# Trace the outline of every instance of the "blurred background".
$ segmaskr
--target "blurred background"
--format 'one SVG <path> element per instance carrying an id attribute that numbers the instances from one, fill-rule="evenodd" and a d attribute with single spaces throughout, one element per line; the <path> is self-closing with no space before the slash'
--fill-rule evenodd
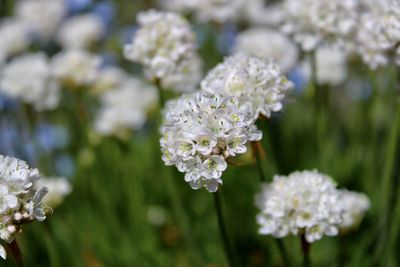
<path id="1" fill-rule="evenodd" d="M 64 199 L 58 199 L 52 212 L 44 222 L 27 225 L 18 239 L 27 266 L 77 267 L 128 266 L 227 266 L 219 231 L 211 194 L 203 190 L 193 191 L 174 167 L 166 167 L 162 161 L 159 145 L 160 108 L 156 100 L 147 106 L 145 119 L 139 127 L 111 136 L 100 134 L 96 129 L 96 117 L 102 104 L 102 94 L 114 86 L 111 74 L 110 79 L 89 85 L 63 85 L 59 106 L 52 110 L 40 110 L 0 90 L 0 154 L 14 156 L 27 161 L 45 176 L 64 181 L 60 188 Z M 399 266 L 398 249 L 400 245 L 400 188 L 399 73 L 395 66 L 390 65 L 371 71 L 359 58 L 327 51 L 319 53 L 321 64 L 326 64 L 316 88 L 311 79 L 307 53 L 295 52 L 292 57 L 297 59 L 284 71 L 296 87 L 287 98 L 283 111 L 259 122 L 259 128 L 263 130 L 262 144 L 266 153 L 262 156 L 262 166 L 269 181 L 276 174 L 288 174 L 294 170 L 316 169 L 333 177 L 340 187 L 365 193 L 371 199 L 371 206 L 359 228 L 336 237 L 326 237 L 312 245 L 311 254 L 314 266 Z M 79 17 L 94 16 L 97 20 L 97 32 L 84 51 L 98 56 L 100 73 L 96 81 L 110 76 L 100 71 L 116 67 L 128 76 L 143 77 L 141 66 L 123 59 L 123 46 L 132 39 L 137 28 L 136 15 L 142 10 L 172 8 L 172 2 L 131 0 L 64 0 L 63 8 L 31 9 L 31 24 L 35 23 L 46 30 L 29 35 L 29 40 L 17 51 L 4 55 L 0 63 L 2 72 L 13 58 L 28 53 L 42 52 L 49 58 L 53 58 L 71 47 L 79 46 L 80 33 L 89 38 L 84 28 L 91 23 L 81 22 L 71 27 L 72 36 L 58 34 L 64 25 Z M 256 165 L 250 152 L 243 156 L 222 175 L 224 183 L 222 191 L 225 218 L 235 253 L 243 266 L 284 266 L 273 237 L 257 235 L 258 227 L 255 220 L 257 209 L 254 204 L 254 195 L 261 190 Z M 256 7 L 240 20 L 214 21 L 197 20 L 193 14 L 187 14 L 197 38 L 199 53 L 203 61 L 204 74 L 234 50 L 242 33 L 255 28 L 261 31 L 274 29 L 273 22 L 253 18 L 275 19 L 266 10 L 280 1 L 263 2 L 265 15 L 254 14 Z M 21 1 L 0 0 L 0 33 L 6 34 L 5 25 L 26 13 L 17 8 Z M 299 266 L 302 258 L 299 239 L 289 236 L 284 241 L 294 265 Z M 262 40 L 249 36 L 247 41 L 262 44 Z M 12 260 L 1 262 L 0 266 L 13 266 Z M 167 91 L 166 98 L 177 97 L 177 93 Z M 7 47 L 0 36 L 0 49 Z M 21 39 L 12 39 L 15 48 Z M 21 75 L 20 80 L 29 79 L 29 75 Z"/>

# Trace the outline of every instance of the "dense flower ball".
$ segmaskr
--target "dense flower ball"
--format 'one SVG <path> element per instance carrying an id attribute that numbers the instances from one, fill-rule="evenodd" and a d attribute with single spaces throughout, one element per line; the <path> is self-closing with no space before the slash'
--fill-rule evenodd
<path id="1" fill-rule="evenodd" d="M 138 20 L 139 28 L 130 44 L 125 45 L 124 50 L 125 57 L 129 60 L 142 64 L 145 68 L 147 77 L 152 81 L 158 80 L 162 85 L 168 86 L 171 80 L 175 80 L 180 80 L 182 84 L 186 83 L 184 91 L 189 91 L 194 90 L 201 76 L 201 72 L 198 74 L 191 74 L 194 72 L 198 72 L 202 69 L 194 66 L 198 66 L 200 61 L 196 52 L 196 39 L 194 34 L 191 30 L 189 23 L 181 16 L 173 13 L 150 10 L 139 14 L 137 20 Z M 180 88 L 171 88 L 179 91 Z M 186 73 L 190 73 L 189 77 Z"/>
<path id="2" fill-rule="evenodd" d="M 66 5 L 64 0 L 25 0 L 21 1 L 17 1 L 16 10 L 16 14 L 19 19 L 25 22 L 29 25 L 30 29 L 35 36 L 41 40 L 46 41 L 50 39 L 54 34 L 58 28 L 65 16 L 67 11 Z"/>
<path id="3" fill-rule="evenodd" d="M 287 92 L 292 88 L 292 83 L 288 81 L 285 77 L 281 75 L 279 68 L 276 64 L 254 57 L 249 57 L 240 54 L 226 58 L 223 63 L 219 64 L 213 69 L 208 74 L 201 84 L 201 88 L 204 92 L 211 93 L 219 93 L 228 96 L 235 96 L 240 98 L 253 104 L 254 110 L 253 118 L 257 118 L 261 114 L 267 117 L 271 117 L 271 112 L 276 112 L 281 110 L 283 105 L 282 102 Z"/>
<path id="4" fill-rule="evenodd" d="M 288 37 L 279 32 L 263 28 L 253 28 L 239 34 L 232 52 L 237 53 L 243 53 L 247 55 L 262 58 L 273 59 L 277 64 L 282 72 L 286 73 L 296 65 L 298 58 L 298 50 L 297 48 Z"/>
<path id="5" fill-rule="evenodd" d="M 295 41 L 299 43 L 306 52 L 315 49 L 321 43 L 327 42 L 332 43 L 342 43 L 344 39 L 349 37 L 354 29 L 357 25 L 358 11 L 358 0 L 285 0 L 283 5 L 285 13 L 285 18 L 283 26 L 283 30 L 287 33 L 293 35 Z"/>
<path id="6" fill-rule="evenodd" d="M 394 61 L 400 65 L 400 54 L 398 53 L 400 46 L 400 5 L 399 1 L 383 0 L 381 1 L 373 2 L 366 4 L 360 18 L 359 27 L 357 27 L 357 33 L 355 37 L 355 49 L 365 63 L 372 69 L 376 69 L 387 64 L 394 58 Z"/>
<path id="7" fill-rule="evenodd" d="M 339 196 L 340 202 L 342 206 L 345 211 L 343 214 L 343 223 L 339 227 L 341 231 L 346 231 L 352 229 L 357 228 L 364 216 L 365 212 L 369 209 L 370 205 L 370 201 L 368 197 L 364 194 L 356 192 L 345 190 L 339 190 Z"/>
<path id="8" fill-rule="evenodd" d="M 179 99 L 168 102 L 165 111 L 163 124 L 161 128 L 162 137 L 160 141 L 162 153 L 162 158 L 166 165 L 175 165 L 179 171 L 185 173 L 185 179 L 193 189 L 199 189 L 204 187 L 210 192 L 215 192 L 222 183 L 221 174 L 227 167 L 226 158 L 245 153 L 247 149 L 246 145 L 247 141 L 256 141 L 261 139 L 262 133 L 258 131 L 254 123 L 252 107 L 250 103 L 243 103 L 234 97 L 225 97 L 219 94 L 209 95 L 198 92 L 188 95 L 184 95 Z"/>
<path id="9" fill-rule="evenodd" d="M 29 30 L 27 24 L 21 21 L 13 19 L 6 19 L 1 21 L 0 26 L 0 65 L 9 57 L 23 51 L 29 47 L 31 41 L 29 37 Z"/>
<path id="10" fill-rule="evenodd" d="M 97 78 L 101 61 L 99 57 L 88 52 L 84 50 L 76 49 L 69 50 L 63 51 L 56 55 L 52 59 L 52 64 L 53 70 L 55 75 L 64 86 L 71 89 L 93 85 Z"/>
<path id="11" fill-rule="evenodd" d="M 33 183 L 37 181 L 40 177 L 38 170 L 29 168 L 26 162 L 10 157 L 5 157 L 0 154 L 0 239 L 8 244 L 13 241 L 16 233 L 21 232 L 21 225 L 31 222 L 35 220 L 42 221 L 46 218 L 46 216 L 41 204 L 41 200 L 47 194 L 47 188 L 43 187 L 37 191 L 33 188 Z M 0 244 L 0 256 L 4 258 L 6 257 L 4 248 Z"/>
<path id="12" fill-rule="evenodd" d="M 141 128 L 145 122 L 147 113 L 151 107 L 157 103 L 157 91 L 155 88 L 136 78 L 129 78 L 118 87 L 113 90 L 108 91 L 103 94 L 101 99 L 102 103 L 101 109 L 97 117 L 95 127 L 97 132 L 103 135 L 108 135 L 123 136 L 127 131 Z"/>
<path id="13" fill-rule="evenodd" d="M 96 42 L 100 40 L 103 35 L 105 30 L 102 22 L 100 17 L 94 14 L 86 14 L 73 17 L 65 22 L 61 27 L 58 33 L 57 38 L 59 42 L 63 47 L 68 48 L 88 48 Z"/>
<path id="14" fill-rule="evenodd" d="M 34 108 L 39 111 L 44 110 L 50 110 L 54 109 L 58 106 L 60 98 L 60 88 L 58 82 L 54 77 L 52 71 L 49 61 L 46 55 L 42 53 L 38 53 L 34 54 L 26 54 L 15 59 L 5 66 L 0 74 L 0 91 L 11 97 L 19 99 L 24 102 L 33 105 Z"/>
<path id="15" fill-rule="evenodd" d="M 265 235 L 271 235 L 278 238 L 284 237 L 290 234 L 296 235 L 305 234 L 306 240 L 311 243 L 322 238 L 323 235 L 334 236 L 338 234 L 338 227 L 343 221 L 342 214 L 344 210 L 340 204 L 339 194 L 335 184 L 330 177 L 315 171 L 292 172 L 289 176 L 275 176 L 273 183 L 264 185 L 261 193 L 256 196 L 256 203 L 261 212 L 257 216 L 257 221 L 260 226 L 259 233 Z"/>

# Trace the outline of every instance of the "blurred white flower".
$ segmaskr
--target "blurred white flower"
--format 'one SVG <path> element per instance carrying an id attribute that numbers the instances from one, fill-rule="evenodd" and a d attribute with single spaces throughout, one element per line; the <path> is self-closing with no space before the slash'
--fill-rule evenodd
<path id="1" fill-rule="evenodd" d="M 340 204 L 344 208 L 343 219 L 343 223 L 339 225 L 340 231 L 346 231 L 352 229 L 357 228 L 364 216 L 365 212 L 369 209 L 370 205 L 370 201 L 368 197 L 364 194 L 356 192 L 345 190 L 339 190 L 339 196 Z"/>
<path id="2" fill-rule="evenodd" d="M 47 192 L 47 188 L 42 188 L 37 191 L 33 188 L 33 183 L 39 179 L 40 175 L 37 169 L 30 169 L 26 162 L 10 157 L 5 157 L 0 154 L 0 239 L 7 243 L 11 243 L 15 239 L 15 234 L 21 231 L 21 225 L 34 221 L 34 220 L 43 221 L 46 217 L 41 201 Z M 1 251 L 0 255 L 5 259 L 6 255 L 3 247 L 0 245 Z"/>
<path id="3" fill-rule="evenodd" d="M 9 96 L 30 104 L 38 111 L 55 109 L 58 106 L 60 98 L 60 87 L 52 72 L 49 60 L 45 54 L 41 53 L 34 54 L 26 54 L 14 59 L 2 68 L 0 78 L 0 91 Z"/>
<path id="4" fill-rule="evenodd" d="M 162 9 L 167 10 L 174 12 L 181 13 L 189 13 L 195 9 L 196 5 L 202 0 L 158 0 L 159 4 Z"/>
<path id="5" fill-rule="evenodd" d="M 164 120 L 161 130 L 162 137 L 160 141 L 162 153 L 162 158 L 166 165 L 175 165 L 179 171 L 185 173 L 185 180 L 194 189 L 206 188 L 210 192 L 215 192 L 222 183 L 221 174 L 227 167 L 226 158 L 245 153 L 247 149 L 246 145 L 247 141 L 256 141 L 261 139 L 262 133 L 256 128 L 251 104 L 247 102 L 243 103 L 234 97 L 225 97 L 220 94 L 209 95 L 198 92 L 188 95 L 184 95 L 178 99 L 167 102 L 164 114 Z"/>
<path id="6" fill-rule="evenodd" d="M 399 47 L 400 41 L 400 4 L 398 1 L 386 0 L 371 2 L 366 2 L 364 8 L 363 12 L 360 16 L 359 28 L 357 26 L 357 31 L 354 48 L 368 66 L 373 70 L 386 65 L 393 60 L 395 62 L 399 61 L 399 57 L 395 55 L 396 51 Z"/>
<path id="7" fill-rule="evenodd" d="M 252 56 L 274 60 L 278 65 L 282 72 L 286 73 L 296 65 L 298 58 L 298 50 L 295 44 L 293 44 L 291 40 L 282 33 L 264 28 L 252 28 L 240 33 L 237 37 L 235 45 L 233 49 L 233 53 L 243 53 L 249 56 Z"/>
<path id="8" fill-rule="evenodd" d="M 0 22 L 0 65 L 11 56 L 16 54 L 25 50 L 29 47 L 31 40 L 30 41 L 29 30 L 27 24 L 22 21 L 14 19 L 5 19 Z"/>
<path id="9" fill-rule="evenodd" d="M 102 103 L 101 109 L 96 118 L 95 127 L 96 131 L 103 135 L 114 135 L 119 136 L 128 130 L 138 129 L 142 127 L 146 120 L 146 115 L 150 108 L 157 103 L 157 91 L 153 86 L 149 85 L 137 78 L 129 78 L 118 87 L 113 90 L 108 91 L 103 94 L 101 99 Z"/>
<path id="10" fill-rule="evenodd" d="M 101 68 L 99 71 L 98 75 L 92 88 L 91 87 L 91 92 L 95 94 L 100 94 L 110 90 L 118 87 L 124 82 L 128 79 L 128 74 L 121 68 L 114 66 L 106 66 L 108 67 Z"/>
<path id="11" fill-rule="evenodd" d="M 144 66 L 147 77 L 153 82 L 158 79 L 163 84 L 169 85 L 176 84 L 181 85 L 186 83 L 185 89 L 179 88 L 170 88 L 180 91 L 188 91 L 193 90 L 199 81 L 197 80 L 202 74 L 194 73 L 202 69 L 196 66 L 200 63 L 196 51 L 196 39 L 194 34 L 191 30 L 189 23 L 181 16 L 173 13 L 161 12 L 150 10 L 151 11 L 141 12 L 137 17 L 139 28 L 130 44 L 125 45 L 124 50 L 125 57 L 129 60 L 140 63 Z M 189 71 L 190 75 L 186 76 Z"/>
<path id="12" fill-rule="evenodd" d="M 55 208 L 61 204 L 66 196 L 71 193 L 72 190 L 70 182 L 66 178 L 62 177 L 46 177 L 42 178 L 34 183 L 34 187 L 38 190 L 43 187 L 47 188 L 49 192 L 46 196 L 43 197 L 42 201 L 43 205 L 51 208 Z"/>
<path id="13" fill-rule="evenodd" d="M 281 110 L 283 105 L 282 102 L 287 92 L 292 88 L 292 83 L 287 80 L 280 72 L 279 67 L 275 64 L 266 60 L 254 57 L 248 57 L 242 54 L 237 55 L 226 58 L 223 63 L 218 64 L 215 68 L 210 71 L 206 77 L 201 83 L 201 89 L 205 92 L 213 94 L 218 93 L 228 96 L 236 96 L 253 104 L 254 110 L 253 118 L 258 118 L 260 114 L 270 118 L 272 112 L 276 112 Z"/>
<path id="14" fill-rule="evenodd" d="M 357 0 L 285 0 L 283 6 L 285 12 L 282 30 L 287 33 L 293 35 L 295 41 L 301 45 L 303 50 L 308 51 L 314 50 L 320 43 L 332 43 L 341 44 L 343 40 L 349 37 L 357 25 L 358 13 L 358 9 L 359 5 Z"/>
<path id="15" fill-rule="evenodd" d="M 246 6 L 247 6 L 247 15 L 248 21 L 252 24 L 260 26 L 265 26 L 276 27 L 282 24 L 285 18 L 285 12 L 283 8 L 283 2 L 279 2 L 273 3 L 266 5 L 264 0 L 254 0 L 249 2 Z"/>
<path id="16" fill-rule="evenodd" d="M 345 81 L 348 75 L 347 62 L 348 57 L 348 53 L 342 48 L 324 45 L 317 48 L 315 52 L 316 62 L 316 76 L 318 84 L 326 84 L 334 86 L 338 85 Z M 310 56 L 301 64 L 301 70 L 303 73 L 303 75 L 309 79 L 311 78 L 311 67 Z"/>
<path id="17" fill-rule="evenodd" d="M 245 12 L 248 3 L 255 0 L 200 0 L 195 7 L 194 12 L 197 19 L 201 22 L 208 22 L 212 21 L 214 22 L 223 23 L 229 21 L 235 21 L 243 19 L 246 13 Z"/>
<path id="18" fill-rule="evenodd" d="M 67 10 L 66 4 L 64 0 L 21 0 L 16 2 L 16 16 L 20 19 L 28 24 L 32 32 L 40 39 L 46 41 L 50 39 L 56 31 L 64 18 L 66 14 Z"/>
<path id="19" fill-rule="evenodd" d="M 275 176 L 273 182 L 269 184 L 265 184 L 261 192 L 256 197 L 256 204 L 260 211 L 257 217 L 257 221 L 260 226 L 259 233 L 263 235 L 271 235 L 277 238 L 282 238 L 290 234 L 296 235 L 305 234 L 306 240 L 310 243 L 320 239 L 325 235 L 332 236 L 338 235 L 338 226 L 343 222 L 342 213 L 344 212 L 343 208 L 340 204 L 339 194 L 335 184 L 331 178 L 314 170 L 315 171 L 305 171 L 292 173 L 288 176 Z"/>
<path id="20" fill-rule="evenodd" d="M 66 88 L 75 88 L 93 85 L 98 76 L 101 61 L 99 57 L 88 52 L 84 50 L 76 49 L 69 50 L 63 51 L 56 55 L 52 59 L 52 64 L 53 70 L 55 75 Z"/>
<path id="21" fill-rule="evenodd" d="M 90 48 L 94 44 L 101 39 L 103 35 L 105 30 L 102 22 L 99 16 L 94 14 L 88 14 L 78 15 L 71 18 L 66 21 L 61 27 L 57 35 L 57 38 L 60 44 L 65 48 Z"/>

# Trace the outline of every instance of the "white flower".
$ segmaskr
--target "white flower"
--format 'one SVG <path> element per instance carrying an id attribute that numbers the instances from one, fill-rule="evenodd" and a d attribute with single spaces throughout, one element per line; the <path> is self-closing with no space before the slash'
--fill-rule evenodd
<path id="1" fill-rule="evenodd" d="M 0 65 L 9 57 L 23 51 L 29 47 L 31 41 L 29 37 L 29 31 L 26 23 L 19 20 L 13 19 L 6 19 L 0 22 Z"/>
<path id="2" fill-rule="evenodd" d="M 349 37 L 357 25 L 358 11 L 358 0 L 285 0 L 283 6 L 285 12 L 283 30 L 287 33 L 293 35 L 295 41 L 299 43 L 305 51 L 313 50 L 321 43 L 329 42 L 330 43 L 342 43 L 344 39 Z"/>
<path id="3" fill-rule="evenodd" d="M 388 0 L 387 1 L 381 0 L 383 1 L 367 3 L 364 7 L 364 11 L 360 16 L 359 26 L 355 38 L 354 48 L 361 57 L 364 62 L 373 70 L 386 65 L 390 62 L 399 47 L 400 41 L 400 2 Z M 397 63 L 399 57 L 397 56 L 393 61 Z"/>
<path id="4" fill-rule="evenodd" d="M 334 236 L 338 234 L 338 226 L 343 222 L 342 213 L 344 212 L 343 208 L 340 204 L 339 194 L 335 184 L 331 178 L 316 171 L 304 171 L 291 173 L 289 176 L 275 176 L 273 182 L 269 184 L 265 184 L 261 192 L 256 197 L 256 204 L 261 211 L 257 216 L 257 221 L 260 226 L 259 233 L 265 235 L 271 235 L 278 238 L 284 237 L 290 234 L 296 235 L 305 234 L 306 240 L 311 243 L 322 238 L 323 235 Z"/>
<path id="5" fill-rule="evenodd" d="M 54 109 L 58 106 L 60 98 L 60 90 L 59 85 L 53 75 L 49 61 L 46 55 L 42 53 L 37 53 L 35 54 L 26 54 L 13 60 L 2 69 L 0 79 L 0 91 L 9 96 L 20 99 L 22 101 L 33 105 L 36 110 L 50 110 Z"/>
<path id="6" fill-rule="evenodd" d="M 316 76 L 318 84 L 326 84 L 334 86 L 338 85 L 345 81 L 348 75 L 347 67 L 347 63 L 348 53 L 342 48 L 324 45 L 317 48 L 315 52 L 316 62 Z M 301 64 L 301 70 L 305 76 L 309 79 L 311 78 L 311 64 L 310 60 L 313 60 L 309 57 Z"/>
<path id="7" fill-rule="evenodd" d="M 162 8 L 163 9 L 179 13 L 190 13 L 196 6 L 201 0 L 158 0 L 159 3 Z"/>
<path id="8" fill-rule="evenodd" d="M 222 183 L 221 174 L 227 167 L 226 158 L 245 153 L 247 142 L 260 140 L 262 133 L 256 129 L 251 103 L 241 103 L 237 97 L 225 97 L 220 94 L 209 95 L 198 92 L 188 95 L 184 95 L 180 98 L 167 103 L 164 115 L 164 120 L 161 130 L 162 137 L 160 141 L 162 153 L 162 158 L 166 165 L 175 165 L 179 171 L 185 173 L 185 181 L 189 183 L 194 190 L 204 187 L 210 192 L 215 192 Z"/>
<path id="9" fill-rule="evenodd" d="M 42 178 L 34 183 L 34 187 L 38 190 L 43 187 L 48 188 L 49 192 L 42 200 L 43 205 L 49 207 L 54 208 L 60 205 L 66 196 L 71 193 L 72 190 L 70 182 L 66 178 L 62 177 L 45 177 L 47 178 Z"/>
<path id="10" fill-rule="evenodd" d="M 16 14 L 18 18 L 27 23 L 30 27 L 32 32 L 39 38 L 46 41 L 54 34 L 66 14 L 66 5 L 64 0 L 25 0 L 21 1 L 17 1 L 16 10 Z"/>
<path id="11" fill-rule="evenodd" d="M 283 1 L 279 2 L 276 2 L 266 5 L 263 0 L 252 0 L 247 5 L 247 17 L 250 22 L 255 25 L 264 26 L 266 25 L 272 27 L 276 27 L 280 25 L 284 22 L 285 18 L 285 12 L 283 6 Z"/>
<path id="12" fill-rule="evenodd" d="M 108 67 L 101 68 L 99 71 L 98 76 L 96 79 L 92 89 L 92 93 L 97 94 L 103 93 L 112 89 L 114 89 L 119 86 L 128 79 L 128 74 L 122 69 L 118 67 L 114 66 L 106 66 Z"/>
<path id="13" fill-rule="evenodd" d="M 361 221 L 364 216 L 365 212 L 369 209 L 370 205 L 369 198 L 364 194 L 350 191 L 346 190 L 339 190 L 339 195 L 340 203 L 345 211 L 343 215 L 343 223 L 339 225 L 340 231 L 345 231 L 351 229 L 357 228 Z"/>
<path id="14" fill-rule="evenodd" d="M 5 242 L 9 243 L 13 241 L 16 233 L 20 232 L 20 229 L 23 224 L 31 222 L 35 220 L 42 221 L 46 218 L 45 213 L 41 206 L 42 206 L 41 201 L 47 192 L 47 188 L 43 187 L 37 191 L 33 188 L 33 183 L 37 181 L 40 177 L 38 170 L 29 168 L 26 162 L 10 157 L 5 157 L 0 154 L 0 239 Z M 5 253 L 4 249 L 0 244 L 1 256 L 5 259 Z"/>
<path id="15" fill-rule="evenodd" d="M 58 33 L 57 38 L 60 44 L 65 48 L 89 48 L 98 41 L 100 40 L 103 35 L 105 30 L 103 24 L 101 20 L 97 15 L 88 13 L 90 14 L 78 15 L 71 18 L 64 23 L 61 27 Z"/>
<path id="16" fill-rule="evenodd" d="M 142 64 L 145 68 L 146 75 L 151 81 L 160 80 L 162 84 L 169 85 L 179 84 L 178 87 L 182 87 L 182 84 L 188 83 L 186 90 L 182 90 L 182 88 L 172 88 L 180 91 L 193 90 L 198 81 L 199 77 L 201 76 L 198 57 L 196 51 L 196 41 L 194 33 L 191 31 L 189 23 L 181 16 L 173 13 L 161 12 L 150 10 L 151 11 L 141 12 L 137 17 L 139 28 L 130 44 L 125 45 L 124 50 L 125 57 L 129 60 Z"/>
<path id="17" fill-rule="evenodd" d="M 243 32 L 238 35 L 233 50 L 234 53 L 243 53 L 249 56 L 253 56 L 261 58 L 272 59 L 278 64 L 282 72 L 286 73 L 294 67 L 298 59 L 298 48 L 292 43 L 290 39 L 281 33 L 264 28 L 252 28 Z"/>
<path id="18" fill-rule="evenodd" d="M 102 106 L 100 112 L 98 113 L 95 125 L 96 131 L 104 135 L 116 135 L 118 136 L 128 130 L 141 128 L 146 120 L 146 115 L 151 106 L 157 103 L 157 90 L 153 87 L 136 78 L 129 78 L 118 87 L 112 90 L 105 92 L 102 96 Z"/>
<path id="19" fill-rule="evenodd" d="M 63 51 L 56 55 L 52 59 L 52 65 L 55 76 L 62 82 L 64 86 L 73 88 L 93 85 L 93 84 L 98 76 L 99 66 L 100 68 L 101 61 L 99 57 L 83 50 L 75 49 Z"/>
<path id="20" fill-rule="evenodd" d="M 194 11 L 197 19 L 201 22 L 208 22 L 212 21 L 222 23 L 229 21 L 236 21 L 242 19 L 245 15 L 246 5 L 247 7 L 248 3 L 255 0 L 199 0 L 195 6 Z"/>
<path id="21" fill-rule="evenodd" d="M 201 87 L 204 92 L 213 93 L 220 93 L 226 96 L 235 96 L 239 97 L 244 101 L 248 101 L 252 103 L 254 108 L 254 118 L 258 118 L 259 114 L 270 117 L 272 112 L 276 112 L 281 110 L 283 105 L 282 103 L 286 92 L 292 88 L 292 83 L 288 81 L 285 77 L 281 75 L 279 68 L 276 64 L 254 57 L 249 57 L 239 54 L 234 56 L 226 58 L 223 63 L 219 64 L 209 72 L 207 76 L 201 83 Z"/>

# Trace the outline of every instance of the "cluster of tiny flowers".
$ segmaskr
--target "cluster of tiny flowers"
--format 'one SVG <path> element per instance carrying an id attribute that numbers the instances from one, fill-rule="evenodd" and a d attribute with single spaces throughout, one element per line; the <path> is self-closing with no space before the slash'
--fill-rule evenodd
<path id="1" fill-rule="evenodd" d="M 331 43 L 343 43 L 343 40 L 348 38 L 357 24 L 358 12 L 358 0 L 285 0 L 283 6 L 285 12 L 285 18 L 282 29 L 285 32 L 292 35 L 295 41 L 301 45 L 303 50 L 308 51 L 314 50 L 320 43 L 328 42 Z"/>
<path id="2" fill-rule="evenodd" d="M 365 63 L 372 69 L 376 69 L 389 63 L 392 58 L 396 57 L 397 64 L 400 65 L 400 2 L 388 0 L 371 4 L 364 6 L 365 10 L 360 16 L 360 21 L 356 36 L 355 48 Z"/>
<path id="3" fill-rule="evenodd" d="M 63 51 L 56 55 L 52 59 L 52 65 L 53 71 L 55 75 L 62 84 L 67 88 L 76 88 L 93 85 L 97 78 L 101 61 L 99 57 L 88 52 L 84 50 L 76 49 L 72 49 Z"/>
<path id="4" fill-rule="evenodd" d="M 42 205 L 53 209 L 60 205 L 63 201 L 65 197 L 71 193 L 72 187 L 70 183 L 67 178 L 61 177 L 42 177 L 41 179 L 34 183 L 34 187 L 36 190 L 40 190 L 40 188 L 46 187 L 49 191 L 47 195 L 43 197 L 42 201 Z"/>
<path id="5" fill-rule="evenodd" d="M 217 93 L 210 95 L 200 92 L 196 92 L 168 102 L 165 111 L 163 124 L 161 130 L 162 137 L 160 141 L 162 153 L 162 158 L 166 165 L 175 165 L 179 171 L 185 173 L 185 179 L 193 189 L 199 189 L 204 187 L 210 192 L 215 192 L 222 183 L 221 174 L 227 167 L 226 159 L 247 151 L 246 142 L 261 140 L 262 134 L 256 127 L 251 103 L 241 102 L 237 97 L 226 97 Z"/>
<path id="6" fill-rule="evenodd" d="M 95 125 L 96 131 L 103 135 L 107 135 L 124 136 L 124 132 L 134 129 L 140 129 L 146 121 L 147 113 L 151 107 L 157 103 L 157 91 L 155 88 L 136 78 L 129 78 L 118 87 L 103 94 L 101 98 L 102 103 L 102 107 L 97 117 Z"/>
<path id="7" fill-rule="evenodd" d="M 38 190 L 38 191 L 34 189 L 33 183 L 38 180 L 40 176 L 37 169 L 30 169 L 26 162 L 10 157 L 5 157 L 0 154 L 0 239 L 8 244 L 13 241 L 15 237 L 15 234 L 21 231 L 21 225 L 34 221 L 34 220 L 43 221 L 46 217 L 45 213 L 42 207 L 41 201 L 47 192 L 47 188 L 44 187 Z M 4 248 L 0 245 L 0 256 L 5 259 L 6 256 Z"/>
<path id="8" fill-rule="evenodd" d="M 218 93 L 222 94 L 227 97 L 234 96 L 238 97 L 243 101 L 252 103 L 254 110 L 254 118 L 258 118 L 260 114 L 269 118 L 272 112 L 276 112 L 281 110 L 283 105 L 282 102 L 286 94 L 294 85 L 283 76 L 282 77 L 279 67 L 274 63 L 255 57 L 248 57 L 242 54 L 238 54 L 227 58 L 221 63 L 211 70 L 206 77 L 201 83 L 201 87 L 203 91 L 211 94 Z"/>
<path id="9" fill-rule="evenodd" d="M 356 192 L 345 190 L 339 190 L 339 194 L 340 204 L 344 210 L 343 217 L 343 223 L 339 227 L 341 231 L 346 231 L 352 229 L 357 228 L 361 221 L 364 216 L 365 212 L 369 209 L 370 205 L 370 201 L 368 197 L 364 194 Z"/>
<path id="10" fill-rule="evenodd" d="M 316 171 L 304 171 L 291 173 L 289 176 L 275 176 L 274 181 L 270 184 L 264 185 L 262 192 L 256 198 L 256 204 L 261 211 L 257 216 L 257 221 L 260 226 L 259 233 L 265 235 L 271 235 L 277 238 L 282 238 L 286 236 L 290 233 L 294 235 L 304 234 L 307 241 L 311 243 L 322 238 L 323 235 L 334 236 L 338 234 L 338 227 L 343 221 L 342 215 L 344 211 L 340 203 L 339 195 L 335 184 L 331 178 Z"/>
<path id="11" fill-rule="evenodd" d="M 39 111 L 44 110 L 51 110 L 57 107 L 60 99 L 60 87 L 52 72 L 50 63 L 46 55 L 42 53 L 38 53 L 34 54 L 26 54 L 12 60 L 9 64 L 5 65 L 0 75 L 0 91 L 11 97 L 20 99 L 24 102 L 33 105 L 34 108 Z"/>
<path id="12" fill-rule="evenodd" d="M 189 23 L 181 16 L 173 13 L 150 10 L 139 14 L 137 19 L 139 25 L 139 29 L 134 36 L 132 42 L 124 46 L 124 54 L 127 59 L 142 64 L 145 68 L 146 74 L 149 80 L 154 81 L 158 80 L 163 87 L 172 86 L 177 83 L 187 85 L 183 87 L 185 91 L 194 90 L 201 76 L 199 64 L 200 60 L 196 52 L 196 39 L 194 34 L 191 30 Z M 182 86 L 177 86 L 180 88 L 170 88 L 178 91 L 182 90 Z"/>
<path id="13" fill-rule="evenodd" d="M 235 45 L 233 49 L 233 53 L 243 53 L 249 56 L 256 56 L 254 57 L 273 59 L 277 64 L 282 72 L 286 73 L 292 69 L 296 65 L 298 58 L 298 50 L 295 44 L 286 36 L 282 33 L 264 28 L 252 28 L 248 30 L 240 33 L 237 37 Z"/>
<path id="14" fill-rule="evenodd" d="M 92 14 L 84 14 L 82 15 L 75 16 L 65 22 L 61 27 L 57 35 L 57 38 L 60 44 L 65 48 L 88 48 L 96 42 L 100 40 L 104 33 L 104 28 L 103 24 L 101 20 L 98 15 Z"/>

